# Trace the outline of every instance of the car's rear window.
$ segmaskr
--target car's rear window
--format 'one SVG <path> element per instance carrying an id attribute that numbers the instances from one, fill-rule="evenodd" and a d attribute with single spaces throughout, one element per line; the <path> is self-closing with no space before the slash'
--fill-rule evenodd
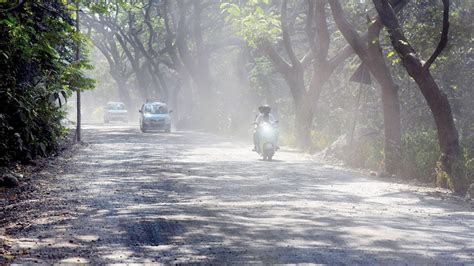
<path id="1" fill-rule="evenodd" d="M 118 103 L 108 103 L 107 106 L 107 110 L 125 110 L 125 105 L 122 103 L 116 102 Z"/>

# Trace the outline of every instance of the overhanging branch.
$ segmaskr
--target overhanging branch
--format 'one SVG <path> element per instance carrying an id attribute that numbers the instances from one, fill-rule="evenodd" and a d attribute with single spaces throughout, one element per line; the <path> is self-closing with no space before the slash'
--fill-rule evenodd
<path id="1" fill-rule="evenodd" d="M 438 44 L 438 45 L 433 53 L 423 66 L 424 70 L 428 70 L 430 67 L 446 46 L 448 41 L 449 23 L 449 10 L 450 4 L 449 0 L 442 0 L 443 4 L 443 26 L 440 40 Z"/>
<path id="2" fill-rule="evenodd" d="M 297 58 L 292 47 L 287 25 L 287 0 L 283 0 L 281 6 L 281 25 L 282 31 L 283 41 L 285 48 L 286 51 L 291 62 L 293 67 L 299 66 L 300 62 Z"/>
<path id="3" fill-rule="evenodd" d="M 24 0 L 20 0 L 18 4 L 17 5 L 7 9 L 0 9 L 0 13 L 6 13 L 13 12 L 17 10 L 22 7 L 25 3 L 26 1 Z"/>

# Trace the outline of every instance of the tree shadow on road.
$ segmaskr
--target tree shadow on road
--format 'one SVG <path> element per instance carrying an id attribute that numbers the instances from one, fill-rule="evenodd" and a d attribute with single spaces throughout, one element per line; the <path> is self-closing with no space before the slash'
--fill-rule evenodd
<path id="1" fill-rule="evenodd" d="M 36 207 L 29 209 L 35 219 L 29 227 L 11 226 L 7 233 L 33 247 L 17 262 L 55 262 L 78 257 L 92 263 L 146 262 L 177 263 L 316 263 L 339 264 L 401 264 L 466 263 L 473 259 L 474 246 L 473 213 L 455 202 L 442 200 L 426 194 L 388 185 L 363 176 L 327 168 L 319 163 L 301 159 L 294 153 L 281 153 L 281 160 L 273 163 L 260 161 L 242 145 L 236 148 L 236 144 L 226 139 L 195 133 L 153 134 L 139 134 L 137 129 L 120 130 L 102 129 L 85 132 L 91 144 L 76 156 L 73 168 L 63 175 L 50 197 L 36 199 Z"/>

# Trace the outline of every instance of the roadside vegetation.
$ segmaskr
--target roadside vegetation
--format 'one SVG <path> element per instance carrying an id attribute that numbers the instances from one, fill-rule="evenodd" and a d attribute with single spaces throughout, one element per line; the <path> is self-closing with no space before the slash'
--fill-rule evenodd
<path id="1" fill-rule="evenodd" d="M 4 166 L 13 160 L 26 162 L 38 156 L 47 156 L 56 152 L 58 146 L 58 142 L 67 132 L 60 122 L 65 117 L 65 113 L 61 107 L 65 104 L 66 100 L 74 91 L 93 88 L 93 81 L 84 76 L 81 69 L 92 68 L 84 58 L 76 60 L 76 51 L 80 45 L 84 51 L 86 47 L 85 37 L 75 31 L 72 6 L 65 5 L 57 1 L 22 1 L 15 5 L 0 2 L 0 63 L 1 67 L 0 76 L 0 165 Z"/>

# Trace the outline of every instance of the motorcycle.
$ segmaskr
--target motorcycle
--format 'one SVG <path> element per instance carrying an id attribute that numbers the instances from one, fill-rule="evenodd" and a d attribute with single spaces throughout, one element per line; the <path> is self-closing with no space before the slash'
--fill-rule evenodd
<path id="1" fill-rule="evenodd" d="M 278 136 L 278 131 L 275 124 L 279 122 L 277 120 L 275 123 L 263 122 L 256 126 L 256 136 L 258 145 L 256 151 L 262 156 L 263 160 L 272 160 L 275 153 L 278 148 L 277 144 Z"/>

